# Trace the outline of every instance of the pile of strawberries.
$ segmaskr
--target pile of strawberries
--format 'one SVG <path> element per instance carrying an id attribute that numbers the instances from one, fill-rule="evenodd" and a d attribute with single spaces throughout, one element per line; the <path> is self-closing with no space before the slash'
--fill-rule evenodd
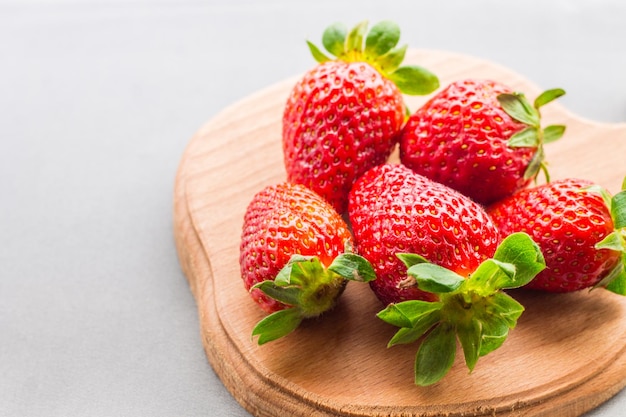
<path id="1" fill-rule="evenodd" d="M 333 307 L 349 280 L 367 282 L 384 306 L 377 317 L 400 328 L 388 345 L 419 342 L 415 366 L 415 383 L 425 386 L 439 381 L 452 366 L 458 340 L 470 371 L 480 357 L 500 347 L 525 308 L 503 290 L 522 287 L 551 292 L 566 292 L 601 287 L 626 295 L 626 189 L 613 196 L 599 186 L 578 178 L 550 181 L 544 160 L 544 144 L 561 138 L 566 128 L 561 125 L 542 126 L 540 108 L 566 93 L 560 89 L 547 90 L 530 103 L 525 96 L 493 80 L 462 79 L 442 88 L 423 106 L 410 114 L 402 94 L 430 94 L 440 88 L 437 76 L 422 67 L 402 65 L 407 46 L 397 47 L 401 31 L 393 22 L 380 22 L 369 29 L 365 21 L 349 31 L 339 23 L 328 27 L 322 37 L 325 52 L 309 42 L 310 51 L 319 63 L 298 81 L 285 104 L 282 137 L 287 181 L 260 190 L 250 202 L 245 215 L 240 248 L 241 275 L 251 296 L 268 315 L 252 330 L 260 345 L 289 334 L 306 318 L 316 317 Z M 399 146 L 400 163 L 389 163 L 389 157 Z M 545 172 L 546 184 L 536 185 L 538 173 Z"/>

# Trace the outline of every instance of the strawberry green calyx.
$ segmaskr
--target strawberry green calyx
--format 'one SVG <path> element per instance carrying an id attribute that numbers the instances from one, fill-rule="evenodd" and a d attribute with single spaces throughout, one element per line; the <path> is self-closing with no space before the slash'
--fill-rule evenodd
<path id="1" fill-rule="evenodd" d="M 508 147 L 534 147 L 538 149 L 529 163 L 524 175 L 525 179 L 535 179 L 540 171 L 543 171 L 547 182 L 550 182 L 550 177 L 545 161 L 545 153 L 543 145 L 549 143 L 556 141 L 562 137 L 566 128 L 564 125 L 550 125 L 544 128 L 541 127 L 541 119 L 540 108 L 565 94 L 563 89 L 558 88 L 545 91 L 537 97 L 532 106 L 522 93 L 502 94 L 498 95 L 498 100 L 506 113 L 514 119 L 528 126 L 511 137 L 508 142 Z"/>
<path id="2" fill-rule="evenodd" d="M 376 278 L 373 268 L 366 259 L 353 253 L 344 253 L 335 258 L 327 268 L 321 263 L 318 257 L 312 256 L 293 255 L 285 266 L 279 272 L 274 280 L 266 280 L 255 285 L 249 290 L 258 289 L 268 296 L 289 306 L 288 308 L 272 313 L 260 321 L 253 329 L 252 336 L 259 336 L 258 341 L 259 345 L 275 340 L 288 334 L 295 330 L 304 319 L 316 317 L 331 309 L 343 291 L 348 280 L 362 282 L 368 282 Z"/>
<path id="3" fill-rule="evenodd" d="M 621 191 L 612 197 L 607 190 L 600 187 L 592 186 L 586 190 L 593 192 L 599 192 L 602 196 L 606 205 L 610 210 L 611 216 L 615 230 L 607 236 L 601 241 L 596 244 L 596 249 L 606 249 L 616 251 L 620 253 L 620 260 L 613 270 L 593 288 L 604 287 L 610 291 L 620 295 L 626 295 L 626 179 L 625 177 Z"/>
<path id="4" fill-rule="evenodd" d="M 467 367 L 472 372 L 479 358 L 500 347 L 524 310 L 523 306 L 501 290 L 522 287 L 532 280 L 545 266 L 545 261 L 537 244 L 526 233 L 515 233 L 505 238 L 496 251 L 494 257 L 485 261 L 467 278 L 440 266 L 429 263 L 420 257 L 404 254 L 397 255 L 408 267 L 407 273 L 421 290 L 436 293 L 439 299 L 433 302 L 413 300 L 389 305 L 377 315 L 384 321 L 400 328 L 388 343 L 388 347 L 398 344 L 414 343 L 424 335 L 417 352 L 415 362 L 415 385 L 428 386 L 442 379 L 452 366 L 456 352 L 456 341 L 459 340 L 463 350 Z"/>
<path id="5" fill-rule="evenodd" d="M 324 32 L 322 38 L 322 44 L 329 54 L 324 53 L 314 44 L 309 41 L 307 43 L 314 58 L 320 63 L 328 61 L 337 60 L 348 62 L 365 62 L 371 65 L 384 76 L 394 82 L 401 92 L 408 95 L 425 95 L 431 93 L 439 87 L 439 81 L 436 75 L 422 67 L 414 65 L 401 66 L 405 57 L 407 45 L 397 47 L 400 37 L 400 30 L 397 24 L 389 21 L 382 21 L 376 24 L 368 32 L 368 21 L 363 21 L 349 31 L 344 25 L 339 23 L 329 26 Z"/>

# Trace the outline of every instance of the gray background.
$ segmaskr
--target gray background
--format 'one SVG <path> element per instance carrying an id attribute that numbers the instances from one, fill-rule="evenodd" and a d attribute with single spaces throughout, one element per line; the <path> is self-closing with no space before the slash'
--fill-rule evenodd
<path id="1" fill-rule="evenodd" d="M 620 0 L 536 1 L 328 1 L 144 1 L 0 0 L 0 416 L 248 416 L 232 398 L 209 366 L 202 350 L 194 301 L 177 261 L 172 234 L 172 194 L 176 168 L 192 133 L 223 108 L 260 89 L 302 72 L 314 64 L 304 43 L 305 37 L 317 42 L 327 24 L 340 20 L 351 25 L 366 18 L 373 22 L 389 18 L 401 24 L 403 41 L 417 48 L 443 49 L 478 56 L 514 69 L 543 88 L 561 86 L 569 92 L 560 102 L 582 117 L 605 122 L 626 122 L 626 3 Z M 600 417 L 621 416 L 626 408 L 625 391 L 588 415 Z"/>

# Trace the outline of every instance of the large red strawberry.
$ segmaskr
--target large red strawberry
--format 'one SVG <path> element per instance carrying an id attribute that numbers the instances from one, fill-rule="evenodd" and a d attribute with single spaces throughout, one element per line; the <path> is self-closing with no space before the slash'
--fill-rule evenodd
<path id="1" fill-rule="evenodd" d="M 349 207 L 349 216 L 356 242 L 357 252 L 371 262 L 378 278 L 369 284 L 384 305 L 410 299 L 433 299 L 432 294 L 423 292 L 413 287 L 404 287 L 401 283 L 406 277 L 406 269 L 395 254 L 403 252 L 416 253 L 433 262 L 463 275 L 469 274 L 484 260 L 492 256 L 498 243 L 498 231 L 482 207 L 454 190 L 419 175 L 402 165 L 386 164 L 371 169 L 356 182 L 350 194 Z"/>
<path id="2" fill-rule="evenodd" d="M 259 344 L 271 341 L 293 331 L 303 319 L 320 315 L 332 307 L 343 290 L 347 279 L 365 281 L 375 278 L 370 265 L 360 257 L 349 252 L 353 241 L 352 236 L 344 220 L 322 197 L 304 186 L 290 183 L 282 183 L 264 188 L 254 196 L 245 213 L 240 246 L 240 268 L 245 287 L 263 310 L 272 314 L 257 324 L 252 335 L 259 335 Z"/>
<path id="3" fill-rule="evenodd" d="M 350 194 L 349 212 L 358 252 L 371 262 L 378 277 L 370 285 L 382 302 L 388 306 L 377 315 L 384 321 L 400 328 L 388 345 L 412 343 L 426 335 L 420 345 L 415 362 L 415 382 L 419 385 L 430 385 L 440 380 L 451 367 L 456 355 L 457 338 L 461 342 L 467 366 L 472 370 L 478 360 L 501 345 L 523 311 L 523 306 L 500 290 L 526 285 L 545 265 L 538 247 L 527 234 L 511 234 L 497 249 L 498 232 L 488 215 L 481 206 L 454 190 L 419 175 L 401 165 L 386 164 L 373 168 L 356 182 Z"/>
<path id="4" fill-rule="evenodd" d="M 500 83 L 488 80 L 464 79 L 450 84 L 433 97 L 409 118 L 400 138 L 400 155 L 402 163 L 424 176 L 447 185 L 485 205 L 493 203 L 528 185 L 542 168 L 545 172 L 543 144 L 559 139 L 564 132 L 564 126 L 554 125 L 542 129 L 540 125 L 540 107 L 565 93 L 560 89 L 549 90 L 539 96 L 532 106 L 521 93 L 515 93 L 508 87 Z"/>
<path id="5" fill-rule="evenodd" d="M 399 28 L 391 22 L 380 22 L 367 33 L 367 22 L 358 25 L 348 33 L 342 25 L 331 25 L 323 34 L 323 45 L 334 58 L 328 56 L 309 41 L 309 48 L 319 64 L 306 73 L 295 85 L 287 100 L 283 117 L 283 139 L 284 159 L 288 180 L 306 185 L 324 197 L 341 213 L 345 212 L 348 193 L 354 181 L 368 169 L 376 165 L 386 162 L 395 145 L 405 117 L 405 107 L 402 94 L 428 94 L 439 86 L 436 76 L 418 66 L 400 66 L 407 47 L 396 47 L 400 36 Z"/>
<path id="6" fill-rule="evenodd" d="M 494 254 L 498 240 L 498 231 L 482 207 L 449 187 L 430 180 L 399 164 L 385 164 L 371 169 L 356 182 L 351 192 L 348 212 L 356 242 L 357 252 L 371 262 L 378 279 L 369 283 L 379 299 L 386 304 L 412 299 L 433 300 L 433 295 L 411 287 L 405 288 L 400 284 L 406 277 L 406 270 L 396 254 L 402 252 L 416 253 L 435 263 L 450 269 L 462 275 L 466 275 L 475 270 L 480 263 Z"/>
<path id="7" fill-rule="evenodd" d="M 553 292 L 569 292 L 596 286 L 608 286 L 616 292 L 625 293 L 626 275 L 624 268 L 624 252 L 626 252 L 626 191 L 622 191 L 613 198 L 589 181 L 569 178 L 523 190 L 491 207 L 490 214 L 503 236 L 520 231 L 528 233 L 540 246 L 545 257 L 547 267 L 526 287 Z"/>

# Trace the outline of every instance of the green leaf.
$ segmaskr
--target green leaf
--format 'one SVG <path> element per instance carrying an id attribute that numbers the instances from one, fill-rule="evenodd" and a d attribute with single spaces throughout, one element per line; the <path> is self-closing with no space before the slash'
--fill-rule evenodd
<path id="1" fill-rule="evenodd" d="M 622 254 L 620 258 L 620 262 L 598 283 L 591 289 L 601 288 L 605 288 L 614 293 L 621 295 L 626 295 L 626 255 Z"/>
<path id="2" fill-rule="evenodd" d="M 507 145 L 512 148 L 529 147 L 537 147 L 539 144 L 539 139 L 538 135 L 537 128 L 533 126 L 529 126 L 513 135 L 508 139 Z"/>
<path id="3" fill-rule="evenodd" d="M 291 284 L 290 280 L 292 269 L 292 264 L 288 263 L 278 272 L 278 273 L 273 281 L 275 285 L 280 286 L 287 286 Z"/>
<path id="4" fill-rule="evenodd" d="M 481 357 L 486 355 L 499 348 L 503 344 L 507 337 L 509 332 L 509 327 L 506 321 L 498 318 L 492 318 L 494 319 L 482 323 L 482 339 L 479 354 Z"/>
<path id="5" fill-rule="evenodd" d="M 604 249 L 612 250 L 622 252 L 626 252 L 626 241 L 622 235 L 619 230 L 615 230 L 595 245 L 595 248 L 599 250 Z"/>
<path id="6" fill-rule="evenodd" d="M 626 268 L 624 265 L 624 256 L 622 258 L 621 266 L 616 267 L 616 273 L 615 275 L 606 286 L 606 289 L 616 294 L 626 296 Z"/>
<path id="7" fill-rule="evenodd" d="M 332 59 L 325 55 L 316 45 L 311 42 L 307 40 L 307 44 L 312 55 L 317 62 L 321 63 L 333 60 Z"/>
<path id="8" fill-rule="evenodd" d="M 310 261 L 313 257 L 309 256 L 305 256 L 297 254 L 294 254 L 278 273 L 274 280 L 274 284 L 281 286 L 285 286 L 293 284 L 301 284 L 296 281 L 292 282 L 292 273 L 293 265 L 297 263 Z"/>
<path id="9" fill-rule="evenodd" d="M 302 320 L 298 309 L 294 308 L 288 308 L 290 309 L 280 310 L 267 316 L 258 323 L 254 328 L 252 332 L 252 337 L 259 336 L 258 343 L 260 345 L 273 341 L 290 333 L 298 327 Z"/>
<path id="10" fill-rule="evenodd" d="M 502 241 L 496 250 L 494 257 L 483 262 L 471 276 L 468 283 L 468 287 L 484 297 L 501 289 L 517 288 L 527 284 L 540 272 L 545 268 L 545 260 L 539 247 L 527 233 L 519 232 L 510 235 Z"/>
<path id="11" fill-rule="evenodd" d="M 288 261 L 288 264 L 293 265 L 293 264 L 303 262 L 310 261 L 316 258 L 315 256 L 311 256 L 298 254 L 293 254 Z"/>
<path id="12" fill-rule="evenodd" d="M 497 289 L 506 288 L 510 285 L 516 285 L 515 279 L 517 271 L 517 268 L 515 264 L 500 261 L 496 259 L 489 260 L 497 267 L 499 272 L 502 276 L 502 279 L 497 281 Z"/>
<path id="13" fill-rule="evenodd" d="M 497 98 L 505 112 L 514 119 L 522 123 L 539 128 L 540 124 L 540 119 L 539 114 L 528 102 L 522 93 L 504 93 L 497 96 Z"/>
<path id="14" fill-rule="evenodd" d="M 346 279 L 361 282 L 368 282 L 376 279 L 376 274 L 371 264 L 362 256 L 352 253 L 345 253 L 336 257 L 328 268 L 331 271 Z"/>
<path id="15" fill-rule="evenodd" d="M 390 347 L 401 344 L 408 344 L 412 343 L 416 341 L 425 334 L 425 333 L 434 323 L 428 328 L 424 329 L 420 327 L 404 327 L 399 329 L 394 335 L 388 343 L 387 347 Z"/>
<path id="16" fill-rule="evenodd" d="M 346 41 L 347 33 L 347 29 L 345 25 L 340 23 L 335 23 L 327 28 L 324 32 L 322 38 L 322 43 L 326 50 L 335 56 L 340 57 L 344 54 L 345 50 L 344 50 Z"/>
<path id="17" fill-rule="evenodd" d="M 295 306 L 299 304 L 301 289 L 295 286 L 279 286 L 274 281 L 266 280 L 255 285 L 250 289 L 259 289 L 266 295 L 271 298 L 284 304 Z"/>
<path id="18" fill-rule="evenodd" d="M 434 311 L 440 310 L 442 306 L 442 302 L 430 302 L 418 300 L 410 300 L 394 304 L 390 304 L 383 310 L 378 313 L 377 317 L 388 323 L 398 327 L 414 327 L 424 316 L 428 315 Z"/>
<path id="19" fill-rule="evenodd" d="M 357 52 L 361 52 L 363 49 L 363 42 L 366 32 L 367 34 L 368 21 L 363 21 L 355 26 L 349 33 L 346 39 L 346 43 L 345 48 L 346 53 Z"/>
<path id="20" fill-rule="evenodd" d="M 605 205 L 610 211 L 612 204 L 612 197 L 610 193 L 605 188 L 600 186 L 596 184 L 592 184 L 592 185 L 581 188 L 578 192 L 586 192 L 595 193 L 599 194 L 602 198 Z"/>
<path id="21" fill-rule="evenodd" d="M 546 183 L 550 183 L 551 181 L 550 174 L 548 170 L 547 164 L 542 160 L 540 163 L 540 169 L 544 174 L 545 179 Z M 533 179 L 536 181 L 536 175 Z"/>
<path id="22" fill-rule="evenodd" d="M 320 278 L 326 274 L 324 268 L 318 257 L 303 257 L 296 255 L 290 259 L 289 264 L 291 268 L 291 272 L 289 276 L 289 281 L 291 285 L 308 286 L 319 282 Z"/>
<path id="23" fill-rule="evenodd" d="M 374 62 L 378 67 L 383 74 L 391 74 L 399 68 L 403 61 L 408 47 L 407 45 L 403 45 L 403 46 L 395 48 L 391 50 L 385 54 L 376 58 Z"/>
<path id="24" fill-rule="evenodd" d="M 365 53 L 370 57 L 374 58 L 385 54 L 398 44 L 400 37 L 400 29 L 398 25 L 390 21 L 381 21 L 371 28 L 365 40 Z"/>
<path id="25" fill-rule="evenodd" d="M 495 317 L 499 320 L 503 320 L 507 325 L 511 329 L 515 327 L 518 319 L 524 311 L 524 307 L 516 300 L 504 292 L 499 292 L 494 294 L 490 304 L 490 314 L 489 318 L 486 322 Z"/>
<path id="26" fill-rule="evenodd" d="M 433 293 L 446 293 L 454 291 L 460 287 L 465 280 L 465 278 L 452 271 L 438 265 L 429 263 L 422 263 L 411 266 L 406 273 L 415 278 L 418 284 L 419 289 Z"/>
<path id="27" fill-rule="evenodd" d="M 626 189 L 616 194 L 612 199 L 610 209 L 611 207 L 611 214 L 613 221 L 615 229 L 621 229 L 626 227 Z"/>
<path id="28" fill-rule="evenodd" d="M 483 261 L 471 276 L 467 285 L 477 293 L 484 297 L 494 293 L 513 280 L 515 275 L 515 267 L 513 264 L 501 262 L 494 259 L 488 259 Z"/>
<path id="29" fill-rule="evenodd" d="M 436 75 L 424 68 L 417 66 L 404 66 L 397 69 L 387 76 L 391 81 L 395 83 L 402 93 L 410 95 L 424 95 L 429 94 L 439 87 L 439 81 Z"/>
<path id="30" fill-rule="evenodd" d="M 450 369 L 454 361 L 456 352 L 456 342 L 454 328 L 444 324 L 440 324 L 433 329 L 423 341 L 417 353 L 415 363 L 415 381 L 416 385 L 423 386 L 431 385 L 441 380 Z"/>
<path id="31" fill-rule="evenodd" d="M 429 263 L 429 261 L 424 257 L 420 255 L 411 253 L 396 253 L 396 257 L 398 257 L 404 264 L 407 268 L 409 268 L 414 265 L 422 263 Z"/>
<path id="32" fill-rule="evenodd" d="M 457 336 L 463 349 L 466 364 L 470 371 L 471 372 L 474 368 L 479 358 L 482 341 L 482 324 L 474 317 L 465 325 L 461 326 L 457 326 Z"/>
<path id="33" fill-rule="evenodd" d="M 566 94 L 565 90 L 558 88 L 546 90 L 535 99 L 534 103 L 534 107 L 537 109 L 558 98 Z"/>
<path id="34" fill-rule="evenodd" d="M 554 142 L 561 138 L 564 134 L 567 126 L 561 125 L 551 125 L 544 128 L 543 135 L 544 133 L 543 143 L 545 144 Z"/>
<path id="35" fill-rule="evenodd" d="M 499 281 L 499 288 L 517 288 L 527 284 L 540 272 L 546 267 L 545 260 L 540 248 L 527 233 L 517 232 L 506 237 L 497 248 L 493 258 L 504 263 L 515 265 L 515 274 L 507 280 Z"/>
<path id="36" fill-rule="evenodd" d="M 537 177 L 537 176 L 541 169 L 545 158 L 545 153 L 542 147 L 538 147 L 536 151 L 528 165 L 524 173 L 524 179 L 531 179 Z"/>
<path id="37" fill-rule="evenodd" d="M 429 313 L 423 315 L 414 323 L 413 327 L 406 327 L 400 328 L 388 343 L 388 347 L 390 347 L 399 344 L 406 344 L 414 342 L 427 332 L 434 325 L 442 319 L 442 315 L 440 310 L 434 310 Z"/>

